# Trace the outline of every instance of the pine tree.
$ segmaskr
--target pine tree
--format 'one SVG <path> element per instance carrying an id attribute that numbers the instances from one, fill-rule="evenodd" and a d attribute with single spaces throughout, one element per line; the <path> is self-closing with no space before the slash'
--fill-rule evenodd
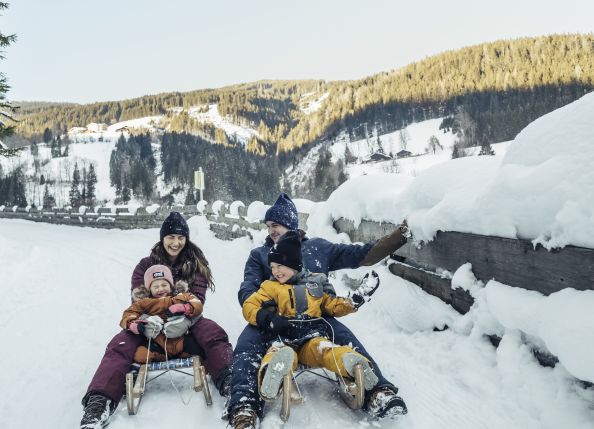
<path id="1" fill-rule="evenodd" d="M 81 204 L 81 195 L 79 185 L 80 187 L 80 173 L 76 162 L 73 174 L 71 186 L 69 194 L 70 205 L 73 207 L 79 207 Z"/>
<path id="2" fill-rule="evenodd" d="M 0 72 L 0 139 L 13 133 L 14 129 L 14 125 L 10 124 L 15 120 L 13 116 L 16 110 L 16 108 L 6 101 L 6 94 L 10 88 L 7 82 L 7 79 L 4 73 Z M 6 48 L 7 47 L 16 40 L 16 34 L 6 35 L 0 32 L 0 49 Z M 0 156 L 8 157 L 17 155 L 20 149 L 8 148 L 0 144 Z M 9 4 L 6 2 L 0 2 L 0 11 L 8 8 Z M 0 60 L 4 58 L 4 51 L 0 50 Z"/>
<path id="3" fill-rule="evenodd" d="M 51 130 L 47 127 L 44 130 L 42 140 L 43 138 L 43 142 L 48 143 L 53 139 L 53 135 Z"/>
<path id="4" fill-rule="evenodd" d="M 86 204 L 92 207 L 95 205 L 96 194 L 95 196 L 96 189 L 97 177 L 95 171 L 94 165 L 90 164 L 86 182 L 86 200 L 85 204 Z"/>
<path id="5" fill-rule="evenodd" d="M 55 200 L 54 196 L 49 193 L 48 187 L 46 184 L 45 186 L 42 205 L 43 204 L 43 209 L 52 209 L 55 205 Z"/>
<path id="6" fill-rule="evenodd" d="M 131 197 L 131 193 L 130 189 L 126 186 L 124 186 L 121 193 L 122 194 L 121 197 L 123 203 L 126 204 L 130 201 Z"/>
<path id="7" fill-rule="evenodd" d="M 185 200 L 184 204 L 187 205 L 194 205 L 197 203 L 196 200 L 194 190 L 191 186 L 188 189 Z"/>

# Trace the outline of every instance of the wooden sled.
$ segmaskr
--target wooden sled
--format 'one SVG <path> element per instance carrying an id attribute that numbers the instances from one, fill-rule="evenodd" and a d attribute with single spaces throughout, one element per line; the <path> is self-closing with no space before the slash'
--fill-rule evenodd
<path id="1" fill-rule="evenodd" d="M 137 414 L 147 384 L 168 372 L 173 371 L 188 375 L 194 378 L 193 388 L 195 392 L 202 391 L 207 405 L 212 405 L 212 398 L 204 367 L 199 356 L 194 356 L 190 358 L 180 358 L 162 362 L 153 362 L 136 367 L 126 374 L 126 395 L 128 414 L 133 415 Z M 151 378 L 147 375 L 152 372 L 159 372 L 159 374 Z M 193 373 L 182 371 L 186 368 L 193 368 Z"/>
<path id="2" fill-rule="evenodd" d="M 309 372 L 315 375 L 336 383 L 339 385 L 339 393 L 341 398 L 350 409 L 357 410 L 363 407 L 365 393 L 363 375 L 363 368 L 361 364 L 357 364 L 354 370 L 355 374 L 354 378 L 346 377 L 341 378 L 336 376 L 334 379 L 313 371 L 309 368 L 305 367 L 301 368 L 294 374 L 292 371 L 285 375 L 279 391 L 279 396 L 282 401 L 280 415 L 282 421 L 287 422 L 290 416 L 291 404 L 299 404 L 303 402 L 303 398 L 300 393 L 295 380 L 300 375 L 305 372 Z"/>

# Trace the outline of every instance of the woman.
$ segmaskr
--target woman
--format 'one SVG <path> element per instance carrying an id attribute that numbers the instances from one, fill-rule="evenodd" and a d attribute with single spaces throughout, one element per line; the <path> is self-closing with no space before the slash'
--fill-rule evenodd
<path id="1" fill-rule="evenodd" d="M 144 274 L 149 267 L 156 264 L 165 265 L 170 268 L 175 282 L 187 282 L 189 291 L 204 303 L 207 289 L 215 290 L 208 262 L 200 248 L 189 240 L 189 228 L 181 213 L 171 212 L 162 225 L 160 231 L 160 241 L 154 245 L 149 256 L 141 259 L 133 271 L 131 285 L 131 293 L 133 302 L 148 296 L 148 292 L 144 284 Z M 115 336 L 108 345 L 104 356 L 93 378 L 83 399 L 84 413 L 80 428 L 87 429 L 105 426 L 116 408 L 125 391 L 125 375 L 129 370 L 137 347 L 142 344 L 145 338 L 143 334 L 136 334 L 128 330 L 124 330 Z M 204 351 L 206 368 L 222 396 L 228 395 L 232 357 L 233 350 L 226 333 L 217 323 L 201 316 L 192 326 L 189 319 L 186 326 L 155 326 L 150 329 L 188 329 L 200 348 Z"/>

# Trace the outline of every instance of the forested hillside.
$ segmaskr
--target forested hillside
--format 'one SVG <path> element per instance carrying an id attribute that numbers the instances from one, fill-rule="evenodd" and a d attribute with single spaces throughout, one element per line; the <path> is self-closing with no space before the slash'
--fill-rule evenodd
<path id="1" fill-rule="evenodd" d="M 111 123 L 146 116 L 162 114 L 170 117 L 171 130 L 214 136 L 214 131 L 184 115 L 188 108 L 216 103 L 221 114 L 229 117 L 233 122 L 257 129 L 261 142 L 277 145 L 277 153 L 290 151 L 332 136 L 339 131 L 346 130 L 357 138 L 376 128 L 386 133 L 409 123 L 436 117 L 457 115 L 465 119 L 459 125 L 470 135 L 471 145 L 510 139 L 526 124 L 545 113 L 570 102 L 594 88 L 594 35 L 584 35 L 557 35 L 492 42 L 443 53 L 409 65 L 396 71 L 379 73 L 361 80 L 341 82 L 307 81 L 264 81 L 182 93 L 166 93 L 128 100 L 79 105 L 58 105 L 24 111 L 17 131 L 26 136 L 41 134 L 46 127 L 56 132 L 91 122 Z M 327 92 L 328 96 L 317 110 L 308 114 L 301 109 L 308 103 Z"/>
<path id="2" fill-rule="evenodd" d="M 282 187 L 289 189 L 288 167 L 298 165 L 312 147 L 321 142 L 334 143 L 339 135 L 350 141 L 363 139 L 378 141 L 380 136 L 428 119 L 442 118 L 441 128 L 452 132 L 458 139 L 452 147 L 452 157 L 464 154 L 463 147 L 483 146 L 483 153 L 491 153 L 489 144 L 513 139 L 518 132 L 535 119 L 594 90 L 594 34 L 582 35 L 557 35 L 492 42 L 443 53 L 409 65 L 399 70 L 379 73 L 361 80 L 329 82 L 317 80 L 291 81 L 262 81 L 182 93 L 166 93 L 127 100 L 87 104 L 29 102 L 21 104 L 17 137 L 32 142 L 45 141 L 52 148 L 51 157 L 67 157 L 69 138 L 60 139 L 68 129 L 93 122 L 111 124 L 137 118 L 159 117 L 159 125 L 148 135 L 132 132 L 129 139 L 118 141 L 110 161 L 110 180 L 120 202 L 132 197 L 145 201 L 171 199 L 175 193 L 186 192 L 192 185 L 192 170 L 203 165 L 209 178 L 208 199 L 267 199 Z M 302 189 L 304 196 L 321 200 L 347 178 L 342 160 L 334 164 L 328 151 L 320 151 L 309 174 L 296 180 L 311 184 Z M 8 171 L 5 178 L 0 169 L 0 200 L 12 204 L 17 201 L 21 170 Z M 222 125 L 208 120 L 216 109 L 217 118 L 249 130 L 249 138 L 240 139 Z M 156 175 L 172 188 L 170 195 L 156 195 Z M 161 144 L 159 165 L 150 153 L 151 144 Z M 40 166 L 34 166 L 37 181 Z M 188 192 L 188 202 L 194 197 Z"/>

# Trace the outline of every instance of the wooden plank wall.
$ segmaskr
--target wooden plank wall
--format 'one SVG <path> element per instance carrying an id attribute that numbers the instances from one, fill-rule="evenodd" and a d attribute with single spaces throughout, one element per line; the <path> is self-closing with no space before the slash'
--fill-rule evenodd
<path id="1" fill-rule="evenodd" d="M 439 231 L 433 241 L 426 243 L 408 243 L 395 253 L 402 256 L 409 265 L 418 266 L 434 272 L 439 268 L 453 272 L 466 262 L 470 262 L 475 276 L 485 282 L 493 279 L 508 285 L 538 291 L 547 295 L 569 287 L 579 290 L 594 290 L 594 249 L 570 246 L 550 251 L 539 245 L 535 247 L 527 240 L 511 239 L 466 233 Z M 352 221 L 341 219 L 334 224 L 337 231 L 347 233 L 353 241 L 367 241 L 378 238 L 395 228 L 394 224 L 363 221 L 356 229 Z"/>

